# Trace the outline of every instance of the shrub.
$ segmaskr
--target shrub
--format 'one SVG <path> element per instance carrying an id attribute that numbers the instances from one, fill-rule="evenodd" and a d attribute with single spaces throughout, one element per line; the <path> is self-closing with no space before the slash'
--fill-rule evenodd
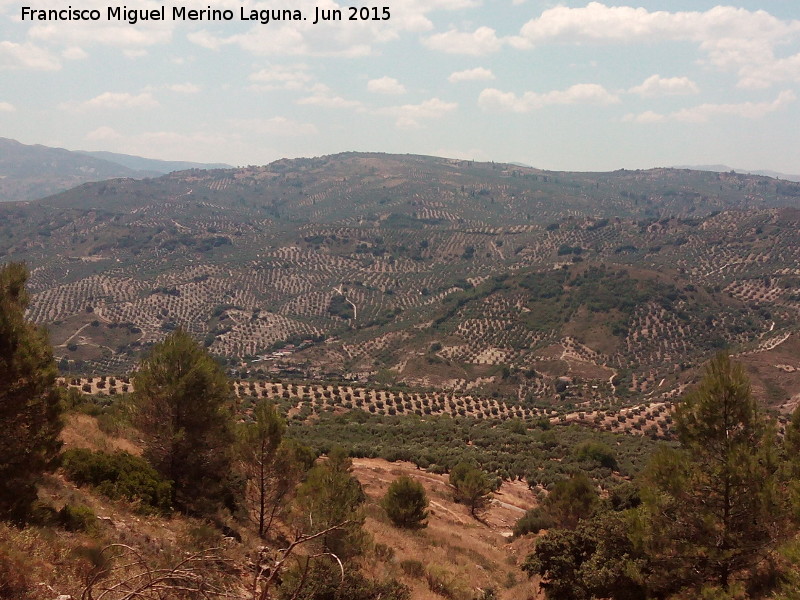
<path id="1" fill-rule="evenodd" d="M 58 525 L 59 521 L 58 511 L 49 504 L 41 500 L 37 500 L 31 505 L 29 523 L 41 527 L 53 527 Z M 3 598 L 2 594 L 0 594 L 0 598 Z"/>
<path id="2" fill-rule="evenodd" d="M 277 599 L 286 600 L 326 600 L 336 598 L 351 600 L 410 600 L 410 588 L 393 579 L 379 581 L 368 579 L 356 571 L 346 566 L 343 573 L 334 561 L 313 560 L 309 568 L 303 561 L 298 561 L 297 565 L 284 572 L 283 583 L 278 589 Z"/>
<path id="3" fill-rule="evenodd" d="M 424 565 L 421 561 L 414 559 L 407 559 L 400 562 L 400 568 L 407 576 L 419 579 L 423 578 L 426 574 L 426 570 Z"/>
<path id="4" fill-rule="evenodd" d="M 67 504 L 58 512 L 59 521 L 64 528 L 68 531 L 77 532 L 89 532 L 96 528 L 97 522 L 97 518 L 94 512 L 90 507 L 83 505 L 73 505 Z"/>
<path id="5" fill-rule="evenodd" d="M 10 555 L 8 549 L 0 548 L 0 598 L 4 599 L 13 600 L 27 598 L 30 591 L 30 584 L 26 575 L 26 566 L 21 560 L 14 556 Z"/>
<path id="6" fill-rule="evenodd" d="M 139 503 L 146 508 L 166 512 L 170 511 L 171 495 L 171 483 L 163 479 L 146 460 L 123 451 L 112 454 L 91 451 L 86 449 L 73 449 L 65 452 L 62 459 L 62 467 L 68 479 L 79 485 L 88 485 L 95 486 L 98 492 L 112 499 L 122 499 Z"/>
<path id="7" fill-rule="evenodd" d="M 595 441 L 586 441 L 577 447 L 575 453 L 577 458 L 582 461 L 592 461 L 603 467 L 616 470 L 618 466 L 616 458 L 612 449 L 607 445 L 601 442 Z"/>
<path id="8" fill-rule="evenodd" d="M 407 476 L 401 476 L 391 484 L 381 503 L 389 518 L 395 526 L 406 528 L 421 528 L 426 526 L 428 499 L 422 484 Z"/>
<path id="9" fill-rule="evenodd" d="M 394 557 L 394 548 L 385 544 L 380 543 L 376 543 L 374 549 L 375 557 L 384 562 L 390 562 Z"/>
<path id="10" fill-rule="evenodd" d="M 425 576 L 426 581 L 430 590 L 435 593 L 445 598 L 452 600 L 459 600 L 470 596 L 464 585 L 456 576 L 444 569 L 434 565 L 427 572 Z"/>
<path id="11" fill-rule="evenodd" d="M 519 537 L 531 533 L 537 533 L 542 530 L 552 528 L 554 524 L 552 517 L 540 508 L 536 507 L 529 510 L 518 520 L 514 526 L 513 531 L 515 537 Z"/>
<path id="12" fill-rule="evenodd" d="M 546 498 L 544 503 L 545 509 L 553 518 L 560 527 L 569 528 L 574 528 L 580 520 L 585 519 L 592 515 L 598 503 L 598 494 L 592 481 L 584 473 L 580 473 L 567 480 L 562 480 L 556 483 L 552 491 Z"/>

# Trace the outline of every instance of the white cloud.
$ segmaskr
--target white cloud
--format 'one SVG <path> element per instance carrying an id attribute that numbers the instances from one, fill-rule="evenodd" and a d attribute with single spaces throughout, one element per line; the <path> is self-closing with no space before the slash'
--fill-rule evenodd
<path id="1" fill-rule="evenodd" d="M 398 95 L 406 93 L 406 87 L 396 79 L 386 76 L 381 78 L 370 80 L 367 85 L 368 92 L 391 95 Z"/>
<path id="2" fill-rule="evenodd" d="M 778 95 L 775 100 L 766 102 L 750 102 L 721 104 L 707 103 L 683 109 L 667 114 L 661 114 L 649 111 L 638 114 L 627 114 L 622 121 L 640 123 L 651 123 L 667 121 L 673 121 L 695 123 L 707 122 L 718 116 L 729 116 L 750 119 L 760 119 L 771 113 L 782 109 L 796 100 L 796 94 L 790 90 L 785 90 Z"/>
<path id="3" fill-rule="evenodd" d="M 211 50 L 218 50 L 224 46 L 229 45 L 236 46 L 252 54 L 261 56 L 300 55 L 310 55 L 314 53 L 307 43 L 302 25 L 279 26 L 274 29 L 270 25 L 271 35 L 264 35 L 264 26 L 257 25 L 243 33 L 231 35 L 227 37 L 217 36 L 205 30 L 189 33 L 186 38 L 196 44 Z"/>
<path id="4" fill-rule="evenodd" d="M 63 103 L 58 108 L 67 109 L 87 110 L 108 109 L 153 108 L 159 106 L 158 102 L 154 99 L 151 93 L 147 92 L 136 95 L 124 92 L 105 92 L 101 94 L 81 103 L 76 104 L 72 103 Z"/>
<path id="5" fill-rule="evenodd" d="M 257 84 L 257 89 L 268 90 L 280 89 L 291 90 L 301 90 L 306 88 L 313 81 L 313 77 L 308 73 L 308 66 L 304 64 L 295 64 L 291 65 L 271 65 L 251 74 L 248 79 Z"/>
<path id="6" fill-rule="evenodd" d="M 59 60 L 46 50 L 29 43 L 20 44 L 8 41 L 0 41 L 0 69 L 14 69 L 18 68 L 36 70 L 59 70 L 61 67 Z"/>
<path id="7" fill-rule="evenodd" d="M 122 50 L 124 57 L 131 59 L 141 58 L 148 55 L 147 49 L 139 48 L 127 48 Z"/>
<path id="8" fill-rule="evenodd" d="M 672 118 L 679 121 L 694 122 L 705 122 L 716 116 L 734 116 L 751 119 L 758 119 L 778 110 L 793 102 L 796 98 L 794 92 L 786 90 L 780 93 L 773 102 L 747 102 L 736 104 L 704 104 L 694 107 L 680 110 L 672 114 Z"/>
<path id="9" fill-rule="evenodd" d="M 188 82 L 186 83 L 181 83 L 168 85 L 167 88 L 169 90 L 177 93 L 194 94 L 199 92 L 203 89 L 199 86 Z"/>
<path id="10" fill-rule="evenodd" d="M 460 32 L 454 29 L 441 33 L 432 35 L 423 41 L 426 46 L 434 50 L 452 54 L 463 54 L 477 56 L 486 55 L 498 51 L 502 46 L 503 42 L 498 38 L 494 29 L 483 26 L 470 33 Z"/>
<path id="11" fill-rule="evenodd" d="M 479 5 L 479 0 L 404 0 L 387 4 L 391 15 L 387 20 L 349 21 L 350 12 L 342 3 L 329 0 L 296 0 L 291 7 L 302 11 L 307 20 L 295 21 L 272 21 L 268 26 L 257 24 L 243 32 L 230 35 L 222 35 L 206 30 L 195 31 L 186 35 L 191 42 L 212 50 L 217 50 L 226 45 L 233 45 L 258 56 L 318 56 L 351 58 L 375 55 L 381 45 L 398 40 L 402 36 L 412 33 L 417 34 L 433 30 L 433 24 L 426 15 L 434 11 L 455 11 Z M 317 7 L 321 9 L 341 8 L 343 18 L 341 22 L 328 22 L 312 25 Z M 233 9 L 237 14 L 242 3 L 232 0 L 221 0 L 218 5 Z M 269 8 L 260 2 L 257 8 Z"/>
<path id="12" fill-rule="evenodd" d="M 381 108 L 376 110 L 375 113 L 381 115 L 387 115 L 395 118 L 397 127 L 404 128 L 414 128 L 420 126 L 420 121 L 439 118 L 450 112 L 455 111 L 458 107 L 458 103 L 445 102 L 436 97 L 417 104 L 410 104 Z"/>
<path id="13" fill-rule="evenodd" d="M 187 39 L 193 43 L 209 50 L 217 50 L 226 43 L 227 43 L 225 38 L 218 37 L 205 30 L 198 31 L 187 33 Z"/>
<path id="14" fill-rule="evenodd" d="M 71 46 L 64 49 L 61 53 L 62 57 L 69 60 L 81 60 L 86 58 L 90 55 L 81 48 L 77 46 Z"/>
<path id="15" fill-rule="evenodd" d="M 743 88 L 764 88 L 777 83 L 786 82 L 800 82 L 800 53 L 781 59 L 770 59 L 753 62 L 741 66 L 738 73 L 740 77 L 739 86 Z"/>
<path id="16" fill-rule="evenodd" d="M 106 21 L 83 23 L 78 26 L 74 23 L 53 23 L 32 25 L 28 30 L 28 35 L 31 39 L 49 44 L 63 44 L 69 46 L 75 46 L 102 45 L 131 50 L 165 44 L 171 41 L 173 24 L 170 20 L 159 23 L 138 24 L 134 27 L 127 24 L 110 24 Z"/>
<path id="17" fill-rule="evenodd" d="M 607 105 L 620 102 L 619 97 L 606 90 L 603 86 L 596 84 L 576 84 L 565 90 L 556 90 L 544 93 L 526 92 L 520 97 L 512 92 L 505 92 L 492 88 L 483 89 L 477 102 L 484 110 L 502 110 L 520 113 L 524 113 L 551 105 L 580 104 Z"/>
<path id="18" fill-rule="evenodd" d="M 729 6 L 716 6 L 708 10 L 679 12 L 655 11 L 627 6 L 608 6 L 599 2 L 590 2 L 587 6 L 578 8 L 559 6 L 543 11 L 540 16 L 529 21 L 521 28 L 520 35 L 507 39 L 510 44 L 520 49 L 529 48 L 548 43 L 580 44 L 585 43 L 622 43 L 672 41 L 685 41 L 696 43 L 708 57 L 708 63 L 718 69 L 738 73 L 740 87 L 764 87 L 782 81 L 800 81 L 800 68 L 796 63 L 800 58 L 777 59 L 775 55 L 775 46 L 800 37 L 800 20 L 782 20 L 763 10 L 750 11 L 746 9 Z"/>
<path id="19" fill-rule="evenodd" d="M 280 116 L 276 116 L 268 119 L 261 119 L 257 118 L 249 119 L 230 119 L 229 122 L 235 128 L 252 133 L 257 133 L 261 135 L 269 135 L 293 137 L 297 136 L 312 135 L 318 133 L 317 127 L 311 123 L 303 123 Z"/>
<path id="20" fill-rule="evenodd" d="M 86 134 L 85 138 L 90 141 L 97 142 L 105 142 L 117 140 L 123 137 L 118 132 L 111 127 L 106 126 L 102 126 Z"/>
<path id="21" fill-rule="evenodd" d="M 316 84 L 312 90 L 312 95 L 296 100 L 296 104 L 303 105 L 317 106 L 329 108 L 355 109 L 362 110 L 364 105 L 359 101 L 355 100 L 349 100 L 334 94 L 331 89 L 323 84 Z"/>
<path id="22" fill-rule="evenodd" d="M 493 80 L 495 77 L 491 70 L 481 67 L 476 67 L 476 68 L 453 72 L 448 78 L 448 82 L 455 83 L 467 81 L 472 81 Z"/>
<path id="23" fill-rule="evenodd" d="M 650 123 L 662 122 L 667 119 L 664 115 L 651 111 L 647 111 L 637 114 L 630 113 L 624 116 L 622 120 L 625 122 L 632 122 L 645 124 Z"/>
<path id="24" fill-rule="evenodd" d="M 671 95 L 684 95 L 695 94 L 699 92 L 697 84 L 687 77 L 681 77 L 663 78 L 657 74 L 647 77 L 643 83 L 628 90 L 631 93 L 637 94 L 643 97 L 653 97 Z"/>
<path id="25" fill-rule="evenodd" d="M 0 102 L 0 112 L 13 112 L 17 109 L 11 103 L 5 102 Z"/>
<path id="26" fill-rule="evenodd" d="M 519 45 L 534 45 L 548 41 L 585 42 L 591 41 L 622 42 L 665 40 L 692 40 L 700 42 L 724 39 L 764 39 L 779 40 L 789 34 L 796 33 L 800 27 L 800 21 L 783 21 L 762 10 L 752 12 L 745 9 L 728 6 L 717 6 L 704 12 L 673 12 L 661 11 L 651 12 L 644 8 L 635 8 L 628 6 L 607 6 L 599 2 L 590 2 L 586 7 L 578 8 L 559 6 L 544 11 L 540 17 L 528 21 L 521 29 L 521 36 L 514 42 Z"/>

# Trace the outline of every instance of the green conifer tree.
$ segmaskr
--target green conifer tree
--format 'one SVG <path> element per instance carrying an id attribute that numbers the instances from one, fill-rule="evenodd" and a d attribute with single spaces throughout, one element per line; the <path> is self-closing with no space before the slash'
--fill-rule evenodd
<path id="1" fill-rule="evenodd" d="M 389 488 L 381 503 L 389 518 L 396 527 L 413 529 L 426 527 L 428 500 L 425 490 L 421 483 L 408 476 L 400 476 L 390 484 Z"/>
<path id="2" fill-rule="evenodd" d="M 462 462 L 452 468 L 449 477 L 449 482 L 454 488 L 454 500 L 468 506 L 473 517 L 477 518 L 477 513 L 488 505 L 492 496 L 492 487 L 488 477 L 484 472 L 468 463 Z"/>
<path id="3" fill-rule="evenodd" d="M 45 331 L 26 320 L 24 315 L 29 299 L 25 286 L 28 271 L 21 263 L 9 263 L 0 269 L 0 519 L 19 521 L 25 520 L 32 502 L 36 497 L 36 485 L 42 474 L 55 466 L 60 446 L 58 438 L 62 426 L 60 397 L 55 386 L 57 372 L 49 342 Z"/>
<path id="4" fill-rule="evenodd" d="M 570 528 L 575 528 L 580 520 L 590 518 L 599 502 L 599 496 L 595 485 L 582 471 L 567 480 L 562 480 L 556 483 L 553 489 L 544 501 L 544 507 L 546 512 L 556 523 L 559 527 Z"/>
<path id="5" fill-rule="evenodd" d="M 304 451 L 296 442 L 283 438 L 285 424 L 273 402 L 261 399 L 253 411 L 254 421 L 239 426 L 239 455 L 246 481 L 246 488 L 245 492 L 248 509 L 257 524 L 259 537 L 265 537 L 276 517 L 284 507 L 289 496 L 296 486 L 306 469 L 300 454 Z"/>
<path id="6" fill-rule="evenodd" d="M 733 363 L 727 355 L 720 354 L 708 364 L 704 378 L 697 388 L 686 396 L 676 414 L 677 431 L 681 446 L 680 450 L 665 449 L 656 454 L 643 476 L 642 507 L 644 538 L 648 552 L 659 567 L 655 569 L 651 587 L 664 590 L 681 584 L 698 585 L 710 582 L 727 590 L 733 578 L 758 563 L 781 539 L 785 513 L 780 491 L 780 472 L 777 457 L 775 427 L 763 415 L 751 393 L 749 382 L 741 365 Z"/>
<path id="7" fill-rule="evenodd" d="M 320 538 L 322 549 L 326 552 L 331 552 L 342 560 L 361 553 L 363 543 L 361 527 L 363 520 L 359 508 L 366 498 L 360 483 L 352 474 L 352 461 L 343 448 L 335 447 L 329 454 L 327 459 L 320 461 L 309 470 L 306 479 L 297 491 L 298 525 L 309 535 L 334 527 L 342 526 Z"/>
<path id="8" fill-rule="evenodd" d="M 145 359 L 135 377 L 135 390 L 136 421 L 145 438 L 145 456 L 162 475 L 173 482 L 174 507 L 190 514 L 211 514 L 223 506 L 233 509 L 235 504 L 232 479 L 234 433 L 232 424 L 234 407 L 233 394 L 226 376 L 213 358 L 184 331 L 177 330 L 155 346 Z"/>

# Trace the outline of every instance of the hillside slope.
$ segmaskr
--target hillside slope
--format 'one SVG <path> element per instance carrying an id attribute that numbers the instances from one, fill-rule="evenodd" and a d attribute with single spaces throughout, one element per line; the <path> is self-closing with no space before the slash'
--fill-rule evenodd
<path id="1" fill-rule="evenodd" d="M 671 396 L 695 376 L 695 367 L 721 347 L 746 353 L 771 351 L 797 331 L 800 290 L 799 185 L 758 176 L 665 169 L 603 173 L 557 173 L 516 166 L 416 156 L 348 153 L 312 159 L 283 160 L 263 167 L 181 172 L 146 180 L 120 179 L 88 184 L 32 204 L 0 204 L 0 258 L 29 262 L 33 295 L 30 317 L 48 326 L 64 371 L 121 374 L 131 368 L 140 350 L 179 326 L 188 330 L 236 370 L 317 378 L 342 377 L 376 383 L 468 389 L 539 403 L 579 404 L 592 396 L 611 394 L 622 401 Z M 777 406 L 800 390 L 776 382 L 771 394 Z"/>

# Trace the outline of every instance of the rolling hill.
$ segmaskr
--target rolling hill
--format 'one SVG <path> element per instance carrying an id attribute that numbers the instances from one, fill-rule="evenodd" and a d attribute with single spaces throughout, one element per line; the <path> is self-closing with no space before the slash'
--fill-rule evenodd
<path id="1" fill-rule="evenodd" d="M 697 365 L 724 347 L 749 361 L 756 382 L 774 407 L 789 411 L 800 389 L 796 365 L 771 357 L 796 339 L 800 298 L 799 184 L 752 175 L 668 169 L 598 173 L 550 172 L 519 166 L 406 155 L 348 153 L 320 158 L 283 160 L 261 167 L 176 172 L 152 180 L 118 179 L 86 184 L 40 201 L 0 204 L 0 254 L 3 260 L 26 260 L 32 269 L 30 318 L 48 326 L 64 372 L 121 374 L 133 366 L 141 350 L 178 326 L 188 330 L 239 374 L 354 379 L 364 384 L 400 385 L 492 395 L 527 406 L 566 411 L 672 398 L 697 376 Z"/>

